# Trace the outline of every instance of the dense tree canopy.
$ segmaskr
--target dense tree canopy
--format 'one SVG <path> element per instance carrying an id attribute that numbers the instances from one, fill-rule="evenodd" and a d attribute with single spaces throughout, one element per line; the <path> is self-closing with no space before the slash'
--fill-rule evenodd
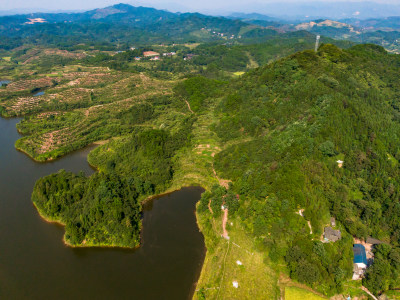
<path id="1" fill-rule="evenodd" d="M 177 82 L 172 94 L 159 97 L 151 102 L 138 104 L 126 111 L 116 113 L 108 112 L 116 124 L 110 134 L 119 137 L 92 152 L 88 160 L 99 169 L 99 173 L 88 178 L 63 172 L 39 180 L 32 198 L 43 216 L 66 223 L 66 241 L 76 245 L 85 243 L 133 246 L 138 244 L 140 224 L 138 200 L 148 195 L 161 192 L 169 187 L 179 166 L 175 154 L 184 147 L 193 148 L 191 141 L 193 129 L 200 130 L 195 116 L 210 115 L 210 122 L 206 126 L 226 148 L 211 156 L 218 175 L 233 182 L 228 189 L 217 185 L 204 193 L 198 207 L 199 213 L 210 218 L 221 217 L 221 205 L 225 205 L 232 216 L 237 218 L 248 234 L 254 237 L 256 247 L 277 264 L 285 265 L 291 277 L 328 295 L 343 292 L 344 282 L 352 276 L 353 237 L 364 239 L 370 235 L 388 243 L 376 248 L 374 262 L 366 274 L 364 284 L 376 294 L 398 286 L 398 269 L 398 255 L 400 243 L 400 176 L 399 172 L 400 146 L 400 81 L 398 75 L 400 58 L 375 45 L 360 45 L 344 50 L 330 44 L 323 44 L 317 52 L 309 50 L 299 52 L 260 68 L 255 69 L 236 79 L 219 78 L 219 72 L 200 72 Z M 180 118 L 173 130 L 166 130 L 161 125 L 144 128 L 137 126 L 161 116 L 159 107 L 179 104 L 186 109 L 186 100 L 193 112 Z M 228 56 L 238 61 L 244 59 L 242 49 L 233 49 L 218 45 L 200 46 L 192 64 L 214 64 L 216 71 L 223 65 L 229 71 L 230 64 L 218 63 L 200 56 L 210 52 L 216 57 Z M 343 238 L 334 243 L 323 243 L 322 231 L 329 223 L 331 217 L 335 217 Z M 125 63 L 134 55 L 128 53 L 121 61 Z M 98 57 L 103 62 L 120 58 Z M 105 121 L 103 131 L 112 127 Z M 337 160 L 345 161 L 339 166 Z"/>
<path id="2" fill-rule="evenodd" d="M 33 192 L 32 199 L 41 214 L 51 220 L 60 222 L 66 225 L 65 241 L 69 244 L 76 246 L 80 245 L 97 246 L 104 245 L 128 247 L 135 247 L 139 245 L 140 239 L 140 205 L 138 201 L 138 194 L 130 179 L 124 179 L 114 173 L 107 174 L 99 173 L 87 178 L 82 174 L 76 175 L 62 171 L 44 178 L 38 181 Z"/>
<path id="3" fill-rule="evenodd" d="M 240 206 L 237 212 L 247 230 L 254 235 L 273 261 L 286 261 L 292 278 L 310 285 L 328 295 L 342 291 L 343 282 L 352 275 L 352 236 L 363 238 L 373 236 L 391 243 L 395 257 L 400 245 L 399 174 L 398 164 L 400 144 L 398 135 L 400 131 L 399 112 L 396 102 L 400 91 L 400 83 L 397 72 L 400 61 L 399 56 L 387 54 L 381 47 L 370 45 L 357 46 L 344 51 L 332 45 L 327 44 L 321 46 L 318 52 L 308 51 L 301 52 L 249 73 L 230 84 L 230 91 L 223 98 L 216 114 L 220 120 L 212 126 L 221 139 L 227 141 L 251 136 L 251 141 L 236 144 L 217 154 L 215 158 L 216 169 L 223 177 L 233 180 L 232 190 L 240 195 Z M 368 272 L 365 281 L 374 292 L 379 293 L 398 285 L 397 278 L 392 280 L 388 274 L 396 272 L 388 256 L 390 252 L 381 255 L 377 249 L 376 260 Z M 335 243 L 323 244 L 318 241 L 331 216 L 336 218 L 342 231 L 342 239 Z M 200 208 L 206 212 L 205 203 L 213 198 L 205 193 Z M 294 212 L 304 208 L 304 218 Z M 344 160 L 344 166 L 340 168 L 336 160 Z M 310 222 L 311 234 L 306 221 Z"/>

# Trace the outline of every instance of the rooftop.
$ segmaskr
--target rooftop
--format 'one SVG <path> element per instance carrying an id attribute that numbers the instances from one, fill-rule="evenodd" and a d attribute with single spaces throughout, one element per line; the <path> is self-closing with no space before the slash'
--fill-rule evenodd
<path id="1" fill-rule="evenodd" d="M 341 239 L 341 234 L 340 230 L 334 230 L 333 228 L 329 227 L 325 227 L 324 232 L 324 238 L 328 239 L 329 240 L 334 242 Z"/>
<path id="2" fill-rule="evenodd" d="M 366 239 L 366 243 L 375 245 L 378 244 L 384 244 L 384 242 L 377 239 L 376 239 L 369 237 Z"/>
<path id="3" fill-rule="evenodd" d="M 363 263 L 366 265 L 367 265 L 367 261 L 365 248 L 363 245 L 359 244 L 354 244 L 353 247 L 354 258 L 353 262 L 356 263 Z"/>

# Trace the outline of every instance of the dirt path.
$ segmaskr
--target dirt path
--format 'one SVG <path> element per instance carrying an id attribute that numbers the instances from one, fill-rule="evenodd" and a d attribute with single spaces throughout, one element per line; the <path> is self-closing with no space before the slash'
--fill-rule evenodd
<path id="1" fill-rule="evenodd" d="M 227 190 L 229 187 L 229 183 L 231 182 L 230 180 L 222 179 L 218 177 L 214 167 L 214 163 L 212 167 L 212 168 L 214 175 L 218 181 L 220 185 L 226 188 Z"/>
<path id="2" fill-rule="evenodd" d="M 229 240 L 229 236 L 227 231 L 226 228 L 226 224 L 228 220 L 228 209 L 226 208 L 222 210 L 224 211 L 222 223 L 222 228 L 223 232 L 222 237 L 228 240 Z M 228 180 L 225 180 L 218 177 L 214 167 L 214 165 L 212 165 L 212 168 L 214 175 L 217 179 L 220 185 L 226 188 L 227 190 L 229 187 L 229 183 L 232 181 Z M 210 205 L 210 202 L 209 205 L 210 212 L 212 212 Z"/>
<path id="3" fill-rule="evenodd" d="M 375 300 L 378 300 L 377 297 L 374 296 L 366 287 L 362 286 L 361 289 L 365 292 Z"/>
<path id="4" fill-rule="evenodd" d="M 230 245 L 229 240 L 228 239 L 228 244 L 227 251 L 226 251 L 223 263 L 223 268 L 222 275 L 218 289 L 218 291 L 216 299 L 219 299 L 219 296 L 221 288 L 222 283 L 224 278 L 225 272 L 226 259 L 229 251 Z"/>
<path id="5" fill-rule="evenodd" d="M 186 99 L 185 101 L 186 103 L 190 112 L 194 114 L 194 113 L 191 108 L 189 103 Z"/>
<path id="6" fill-rule="evenodd" d="M 211 207 L 211 198 L 208 204 L 208 208 L 211 214 L 213 215 L 213 211 Z"/>
<path id="7" fill-rule="evenodd" d="M 310 229 L 310 234 L 313 234 L 311 223 L 310 221 L 307 221 L 307 223 Z"/>
<path id="8" fill-rule="evenodd" d="M 228 220 L 228 209 L 227 208 L 223 209 L 224 212 L 222 222 L 223 231 L 223 235 L 222 235 L 225 239 L 229 240 L 229 238 L 228 233 L 226 229 L 226 225 Z"/>
<path id="9" fill-rule="evenodd" d="M 297 214 L 304 218 L 303 211 L 304 213 L 304 209 L 301 209 L 297 212 L 295 213 Z M 311 223 L 310 221 L 307 221 L 308 226 L 310 230 L 310 234 L 313 234 Z"/>

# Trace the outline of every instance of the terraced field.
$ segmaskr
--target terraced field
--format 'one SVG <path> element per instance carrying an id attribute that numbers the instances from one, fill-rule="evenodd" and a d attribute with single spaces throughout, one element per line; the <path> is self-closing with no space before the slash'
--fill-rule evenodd
<path id="1" fill-rule="evenodd" d="M 79 52 L 71 52 L 66 50 L 54 49 L 49 49 L 42 47 L 38 47 L 40 48 L 35 47 L 26 51 L 23 55 L 19 56 L 18 55 L 18 60 L 24 65 L 32 63 L 49 56 L 57 56 L 65 58 L 75 59 L 79 59 L 83 58 L 87 56 L 83 51 Z"/>
<path id="2" fill-rule="evenodd" d="M 143 121 L 133 120 L 129 112 L 135 106 L 147 104 L 153 115 L 155 110 L 152 101 L 159 96 L 167 96 L 171 94 L 174 82 L 153 79 L 144 74 L 137 74 L 115 71 L 102 67 L 86 67 L 78 65 L 74 66 L 69 65 L 55 70 L 49 74 L 38 74 L 29 78 L 15 81 L 0 90 L 0 111 L 3 116 L 25 116 L 24 120 L 18 125 L 18 130 L 26 136 L 16 142 L 17 149 L 25 152 L 38 161 L 52 160 L 60 156 L 94 142 L 129 133 L 135 128 L 130 125 L 153 126 Z M 39 91 L 44 91 L 43 95 L 34 95 Z M 158 115 L 166 112 L 158 111 Z"/>

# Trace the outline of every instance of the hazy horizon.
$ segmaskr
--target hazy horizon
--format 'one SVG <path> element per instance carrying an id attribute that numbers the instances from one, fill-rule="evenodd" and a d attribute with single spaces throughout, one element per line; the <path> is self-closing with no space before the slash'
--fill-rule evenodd
<path id="1" fill-rule="evenodd" d="M 340 18 L 356 17 L 360 18 L 383 17 L 400 15 L 400 6 L 398 0 L 353 1 L 339 0 L 317 0 L 309 1 L 283 0 L 279 2 L 276 0 L 256 0 L 245 4 L 240 0 L 204 0 L 201 2 L 191 0 L 187 1 L 181 0 L 146 0 L 132 1 L 110 0 L 93 0 L 84 2 L 80 0 L 61 0 L 57 1 L 43 0 L 36 0 L 29 2 L 25 0 L 15 0 L 2 3 L 0 11 L 14 13 L 52 12 L 63 11 L 85 11 L 93 9 L 106 7 L 120 3 L 124 3 L 136 6 L 140 6 L 153 7 L 159 9 L 165 9 L 172 12 L 197 12 L 209 14 L 214 14 L 226 15 L 233 12 L 252 13 L 258 13 L 273 16 L 298 17 L 307 18 L 325 16 L 325 17 Z"/>

